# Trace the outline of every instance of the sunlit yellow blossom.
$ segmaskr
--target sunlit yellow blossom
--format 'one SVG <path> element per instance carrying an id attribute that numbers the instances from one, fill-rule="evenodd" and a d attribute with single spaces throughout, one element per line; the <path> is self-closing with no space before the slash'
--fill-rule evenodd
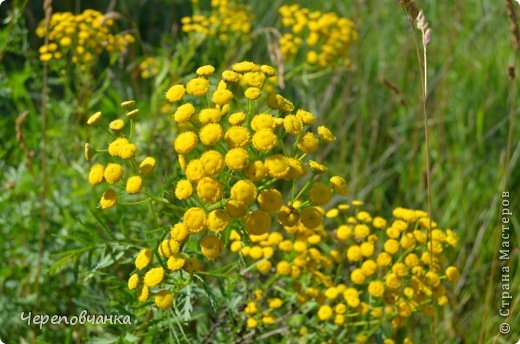
<path id="1" fill-rule="evenodd" d="M 171 292 L 166 290 L 162 290 L 158 292 L 154 298 L 155 303 L 159 308 L 164 309 L 162 310 L 167 309 L 171 307 L 173 303 L 173 296 Z"/>
<path id="2" fill-rule="evenodd" d="M 142 180 L 140 176 L 133 176 L 129 178 L 128 179 L 126 185 L 126 191 L 131 194 L 139 193 L 141 191 L 142 185 Z"/>
<path id="3" fill-rule="evenodd" d="M 150 262 L 152 257 L 152 251 L 148 249 L 142 249 L 137 256 L 135 260 L 135 265 L 137 269 L 141 270 L 145 268 Z"/>
<path id="4" fill-rule="evenodd" d="M 164 276 L 164 270 L 161 266 L 157 268 L 153 268 L 151 269 L 145 274 L 144 279 L 144 284 L 149 287 L 153 287 L 157 285 L 163 280 Z"/>
<path id="5" fill-rule="evenodd" d="M 88 180 L 91 185 L 97 185 L 101 183 L 103 181 L 104 177 L 104 166 L 100 164 L 96 164 L 91 167 L 88 178 Z"/>
<path id="6" fill-rule="evenodd" d="M 197 96 L 202 96 L 206 94 L 208 92 L 209 88 L 209 84 L 208 80 L 201 77 L 196 78 L 192 79 L 187 83 L 186 88 L 187 92 L 192 95 Z"/>
<path id="7" fill-rule="evenodd" d="M 121 165 L 114 163 L 109 163 L 106 167 L 104 171 L 104 177 L 106 181 L 110 184 L 114 184 L 118 182 L 122 178 L 123 174 L 123 170 L 121 166 Z"/>

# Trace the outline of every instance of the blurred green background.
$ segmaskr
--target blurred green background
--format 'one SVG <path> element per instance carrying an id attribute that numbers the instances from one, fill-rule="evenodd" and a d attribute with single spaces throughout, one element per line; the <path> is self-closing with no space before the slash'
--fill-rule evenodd
<path id="1" fill-rule="evenodd" d="M 91 134 L 83 127 L 85 116 L 98 110 L 113 111 L 122 99 L 136 99 L 142 112 L 150 119 L 160 118 L 161 97 L 166 87 L 201 64 L 212 63 L 219 70 L 242 58 L 270 64 L 264 35 L 259 34 L 228 52 L 211 45 L 192 46 L 180 29 L 180 18 L 192 14 L 191 2 L 175 0 L 83 1 L 52 1 L 53 12 L 78 12 L 87 8 L 119 12 L 118 28 L 132 32 L 138 39 L 127 54 L 114 63 L 101 59 L 96 69 L 91 93 L 86 103 L 69 92 L 61 84 L 59 75 L 50 70 L 45 153 L 43 147 L 41 103 L 43 82 L 43 65 L 38 58 L 38 49 L 42 42 L 35 34 L 35 27 L 45 17 L 41 1 L 8 0 L 0 8 L 0 234 L 0 338 L 6 343 L 25 342 L 57 343 L 82 341 L 104 343 L 119 342 L 160 341 L 159 324 L 141 322 L 131 326 L 82 326 L 39 329 L 20 321 L 20 312 L 78 315 L 85 308 L 91 313 L 144 314 L 130 306 L 133 297 L 124 287 L 137 241 L 154 235 L 143 228 L 135 209 L 130 214 L 122 206 L 107 216 L 95 209 L 99 197 L 86 181 L 88 166 L 83 157 L 83 144 Z M 424 10 L 434 34 L 429 49 L 429 101 L 431 145 L 432 214 L 442 227 L 455 229 L 461 239 L 459 249 L 450 257 L 461 270 L 462 278 L 450 295 L 450 303 L 436 327 L 438 343 L 511 343 L 520 338 L 518 263 L 520 240 L 516 234 L 512 239 L 511 267 L 513 303 L 509 323 L 514 325 L 510 334 L 501 336 L 497 328 L 504 319 L 498 316 L 500 262 L 493 264 L 499 238 L 499 211 L 502 191 L 510 190 L 513 234 L 520 225 L 518 214 L 520 198 L 518 80 L 508 78 L 508 66 L 518 66 L 518 53 L 513 46 L 504 1 L 417 1 Z M 295 76 L 283 93 L 311 111 L 336 132 L 339 141 L 320 158 L 350 182 L 352 199 L 363 199 L 370 209 L 388 214 L 397 205 L 427 210 L 424 130 L 421 97 L 421 81 L 414 38 L 420 39 L 397 0 L 357 0 L 353 1 L 299 1 L 304 6 L 325 11 L 335 11 L 356 23 L 360 36 L 351 53 L 352 67 L 348 70 L 334 70 L 322 75 L 303 74 Z M 277 8 L 289 2 L 252 0 L 248 2 L 256 16 L 253 31 L 259 27 L 279 27 Z M 173 66 L 158 78 L 139 79 L 138 63 L 151 54 Z M 412 338 L 429 341 L 431 330 L 409 330 Z M 507 156 L 508 135 L 512 136 L 511 155 Z M 44 155 L 46 163 L 45 176 L 41 169 Z M 510 157 L 509 175 L 504 168 Z M 157 140 L 150 145 L 169 145 Z"/>

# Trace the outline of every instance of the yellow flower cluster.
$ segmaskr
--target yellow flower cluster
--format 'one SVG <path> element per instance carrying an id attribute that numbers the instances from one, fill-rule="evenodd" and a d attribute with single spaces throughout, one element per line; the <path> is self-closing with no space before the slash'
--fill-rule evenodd
<path id="1" fill-rule="evenodd" d="M 138 149 L 133 142 L 134 120 L 138 112 L 133 101 L 122 102 L 127 114 L 106 124 L 113 137 L 106 150 L 96 150 L 88 143 L 84 149 L 87 160 L 103 160 L 92 165 L 88 178 L 92 185 L 109 184 L 100 201 L 101 208 L 114 207 L 121 196 L 141 198 L 135 205 L 147 201 L 167 209 L 166 226 L 153 248 L 141 248 L 135 259 L 135 269 L 128 281 L 128 289 L 136 291 L 138 301 L 145 302 L 152 296 L 158 309 L 168 309 L 187 285 L 208 276 L 223 266 L 237 268 L 245 263 L 256 282 L 251 289 L 252 295 L 244 305 L 244 322 L 251 329 L 273 325 L 296 310 L 333 333 L 351 325 L 359 343 L 370 342 L 377 326 L 400 327 L 416 312 L 431 316 L 436 306 L 448 303 L 445 281 L 457 282 L 459 271 L 447 262 L 445 249 L 457 245 L 457 235 L 450 229 L 440 229 L 425 211 L 395 208 L 390 220 L 374 215 L 363 209 L 361 201 L 330 206 L 348 193 L 348 184 L 341 176 L 330 175 L 325 165 L 312 159 L 322 148 L 337 139 L 327 126 L 319 126 L 313 113 L 296 107 L 289 99 L 265 87 L 276 74 L 274 67 L 244 61 L 235 64 L 216 77 L 213 65 L 200 66 L 186 82 L 173 84 L 164 95 L 171 108 L 171 124 L 175 128 L 168 160 L 159 165 L 174 165 L 174 171 L 161 188 L 161 194 L 153 195 L 153 188 L 143 190 L 143 180 L 154 171 L 156 160 L 152 157 L 136 160 Z M 94 127 L 104 121 L 99 111 L 88 119 L 87 124 Z M 307 337 L 307 328 L 301 327 L 299 336 Z M 211 264 L 217 269 L 205 269 Z M 394 343 L 390 337 L 384 343 Z"/>
<path id="2" fill-rule="evenodd" d="M 374 216 L 361 208 L 363 202 L 355 201 L 351 204 L 342 204 L 325 212 L 322 208 L 318 208 L 328 221 L 336 224 L 334 231 L 327 231 L 322 223 L 316 227 L 309 227 L 302 221 L 294 226 L 282 226 L 284 230 L 244 240 L 238 232 L 232 232 L 230 248 L 255 264 L 258 270 L 269 277 L 263 288 L 252 291 L 250 300 L 244 310 L 247 326 L 253 328 L 272 325 L 279 318 L 295 309 L 306 310 L 313 309 L 316 321 L 328 323 L 337 330 L 350 326 L 369 325 L 374 328 L 388 324 L 395 329 L 403 326 L 413 313 L 420 311 L 424 316 L 433 316 L 434 304 L 443 305 L 448 302 L 444 281 L 455 283 L 459 277 L 458 269 L 448 265 L 443 254 L 446 248 L 457 245 L 458 237 L 453 231 L 440 229 L 426 212 L 402 208 L 394 209 L 392 222 L 378 216 Z M 367 343 L 374 332 L 361 332 L 357 342 Z M 395 343 L 389 337 L 385 343 Z"/>
<path id="3" fill-rule="evenodd" d="M 299 5 L 296 4 L 292 5 L 284 5 L 279 8 L 283 26 L 289 28 L 290 32 L 284 34 L 279 41 L 281 51 L 284 59 L 287 60 L 293 59 L 298 55 L 305 59 L 308 64 L 316 66 L 323 69 L 332 65 L 343 64 L 349 66 L 350 62 L 348 58 L 351 45 L 358 40 L 358 34 L 353 23 L 349 19 L 338 16 L 336 13 L 332 12 L 323 13 L 319 11 L 312 11 Z"/>
<path id="4" fill-rule="evenodd" d="M 125 101 L 121 105 L 127 111 L 125 117 L 115 119 L 109 122 L 107 130 L 112 134 L 113 140 L 108 146 L 106 150 L 95 150 L 90 144 L 86 144 L 85 149 L 85 158 L 90 161 L 100 152 L 104 152 L 108 153 L 100 156 L 103 158 L 108 155 L 108 160 L 105 164 L 101 163 L 92 164 L 88 177 L 89 183 L 94 186 L 101 184 L 104 182 L 117 188 L 123 189 L 127 195 L 139 194 L 143 186 L 143 177 L 147 176 L 154 170 L 156 162 L 154 158 L 150 157 L 145 157 L 139 164 L 135 158 L 137 151 L 137 146 L 131 142 L 134 128 L 134 118 L 139 114 L 139 110 L 135 108 L 135 101 Z M 101 198 L 100 203 L 101 208 L 105 209 L 113 207 L 117 204 L 117 194 L 115 190 L 110 187 L 106 189 Z M 103 116 L 101 112 L 97 112 L 89 117 L 87 121 L 87 125 L 92 126 L 98 126 L 103 120 Z M 128 139 L 123 133 L 126 128 L 129 133 Z M 126 165 L 124 168 L 122 162 Z"/>
<path id="5" fill-rule="evenodd" d="M 56 13 L 52 15 L 49 25 L 48 37 L 49 43 L 41 46 L 39 50 L 40 56 L 40 60 L 44 62 L 52 60 L 70 59 L 74 64 L 79 65 L 82 70 L 94 65 L 99 55 L 104 51 L 111 53 L 119 53 L 125 51 L 128 45 L 134 42 L 134 37 L 130 34 L 111 34 L 111 28 L 114 24 L 114 20 L 106 17 L 101 13 L 94 10 L 88 9 L 77 15 L 69 12 Z M 46 35 L 45 21 L 41 21 L 36 30 L 36 34 L 42 38 Z"/>
<path id="6" fill-rule="evenodd" d="M 238 4 L 236 0 L 211 0 L 211 9 L 209 13 L 196 13 L 190 17 L 186 17 L 182 18 L 182 30 L 187 33 L 198 33 L 208 37 L 214 37 L 223 42 L 229 41 L 232 37 L 237 37 L 241 39 L 245 39 L 251 30 L 252 14 L 249 7 Z"/>
<path id="7" fill-rule="evenodd" d="M 317 228 L 322 225 L 324 215 L 318 206 L 328 203 L 335 193 L 343 195 L 347 193 L 347 183 L 341 177 L 335 176 L 319 183 L 326 170 L 324 165 L 309 159 L 309 155 L 317 152 L 322 145 L 332 143 L 336 138 L 328 128 L 320 126 L 314 131 L 315 116 L 310 112 L 296 108 L 289 100 L 276 93 L 267 94 L 263 88 L 267 79 L 275 76 L 275 70 L 270 66 L 245 61 L 233 65 L 231 69 L 224 71 L 220 80 L 213 77 L 215 67 L 208 65 L 198 68 L 194 77 L 184 84 L 175 84 L 168 89 L 164 97 L 175 106 L 171 118 L 177 129 L 172 148 L 178 156 L 179 175 L 172 189 L 173 198 L 167 206 L 178 213 L 178 220 L 161 239 L 156 252 L 144 248 L 136 258 L 137 271 L 129 280 L 130 289 L 139 288 L 139 300 L 147 300 L 150 289 L 180 270 L 192 273 L 202 269 L 201 257 L 213 262 L 221 255 L 232 228 L 243 237 L 257 238 L 277 227 L 305 225 L 309 228 Z M 141 177 L 150 173 L 153 167 L 143 170 L 148 158 L 144 160 L 139 171 L 131 169 L 138 164 L 134 158 L 137 147 L 120 134 L 125 126 L 124 119 L 115 119 L 108 126 L 117 136 L 108 147 L 108 155 L 128 162 L 131 177 L 126 182 L 126 193 L 138 193 L 143 185 Z M 88 177 L 91 184 L 96 185 L 104 181 L 117 186 L 123 175 L 123 167 L 115 161 L 106 165 L 94 164 Z M 103 209 L 116 205 L 116 193 L 109 188 L 100 202 Z M 194 241 L 199 248 L 198 254 L 188 253 L 182 249 L 187 246 L 193 247 Z M 97 112 L 88 121 L 88 125 L 96 125 L 102 116 Z M 156 300 L 157 305 L 163 309 L 166 302 Z M 154 255 L 157 260 L 152 264 Z"/>
<path id="8" fill-rule="evenodd" d="M 160 70 L 161 66 L 161 64 L 160 60 L 155 57 L 146 57 L 139 65 L 139 69 L 141 78 L 146 79 L 154 76 L 158 74 Z"/>

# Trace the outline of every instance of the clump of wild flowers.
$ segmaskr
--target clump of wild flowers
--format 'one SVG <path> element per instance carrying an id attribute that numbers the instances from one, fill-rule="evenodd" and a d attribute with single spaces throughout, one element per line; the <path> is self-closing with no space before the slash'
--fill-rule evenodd
<path id="1" fill-rule="evenodd" d="M 340 64 L 346 65 L 350 64 L 349 58 L 350 47 L 358 38 L 358 34 L 353 23 L 349 19 L 339 16 L 333 12 L 329 12 L 313 11 L 297 4 L 280 6 L 279 11 L 283 26 L 289 29 L 279 40 L 280 48 L 284 60 L 289 61 L 301 57 L 301 60 L 305 60 L 308 64 L 321 69 Z"/>
<path id="2" fill-rule="evenodd" d="M 305 316 L 295 330 L 302 341 L 310 340 L 317 329 L 340 337 L 345 330 L 357 335 L 357 343 L 373 342 L 377 338 L 385 339 L 384 343 L 393 343 L 392 332 L 407 324 L 415 312 L 427 317 L 433 316 L 436 304 L 440 306 L 447 304 L 446 282 L 456 282 L 460 276 L 458 270 L 446 262 L 444 251 L 457 245 L 458 237 L 451 229 L 439 229 L 436 222 L 431 220 L 425 211 L 400 208 L 393 209 L 393 221 L 373 215 L 362 209 L 362 202 L 356 200 L 350 204 L 341 204 L 326 211 L 319 207 L 326 220 L 316 228 L 309 228 L 302 221 L 293 226 L 282 226 L 281 230 L 244 240 L 238 232 L 232 232 L 230 250 L 240 254 L 248 263 L 255 264 L 262 274 L 266 275 L 265 281 L 252 286 L 249 291 L 250 298 L 244 310 L 247 327 L 267 329 L 272 326 L 277 326 L 294 312 Z M 263 266 L 273 266 L 274 270 L 264 270 Z"/>
<path id="3" fill-rule="evenodd" d="M 327 166 L 313 159 L 322 148 L 337 139 L 325 125 L 318 126 L 314 113 L 296 107 L 289 99 L 265 87 L 268 80 L 276 75 L 274 68 L 245 61 L 234 65 L 217 76 L 213 65 L 198 67 L 195 75 L 186 82 L 172 85 L 164 96 L 171 105 L 171 145 L 162 155 L 148 156 L 141 154 L 134 137 L 136 120 L 139 114 L 134 101 L 122 102 L 126 115 L 106 121 L 99 111 L 87 120 L 88 125 L 105 127 L 112 137 L 105 148 L 96 149 L 87 143 L 84 156 L 93 163 L 87 180 L 103 190 L 99 204 L 103 210 L 122 205 L 151 204 L 162 216 L 164 228 L 154 247 L 140 247 L 134 262 L 135 268 L 128 280 L 128 289 L 135 291 L 137 300 L 143 302 L 152 298 L 159 309 L 170 309 L 190 283 L 206 283 L 202 276 L 221 268 L 228 272 L 243 270 L 242 277 L 246 280 L 243 325 L 253 331 L 278 324 L 289 318 L 300 317 L 292 323 L 295 334 L 311 341 L 314 329 L 340 337 L 356 335 L 358 342 L 363 343 L 378 336 L 391 343 L 392 330 L 403 326 L 414 313 L 433 314 L 435 305 L 443 305 L 448 301 L 444 281 L 455 282 L 459 271 L 447 263 L 443 254 L 446 249 L 457 244 L 457 237 L 453 231 L 440 229 L 427 212 L 402 208 L 394 208 L 392 221 L 362 210 L 360 201 L 331 207 L 332 200 L 346 195 L 349 187 L 344 179 L 329 172 Z M 168 171 L 161 180 L 152 178 L 159 170 Z"/>
<path id="4" fill-rule="evenodd" d="M 315 116 L 310 112 L 295 108 L 291 101 L 276 93 L 267 95 L 262 89 L 266 80 L 275 74 L 273 67 L 241 61 L 225 71 L 219 81 L 213 76 L 214 68 L 208 65 L 197 68 L 197 75 L 185 84 L 173 85 L 166 94 L 166 99 L 177 105 L 171 119 L 177 130 L 172 143 L 179 169 L 178 177 L 171 189 L 172 198 L 169 206 L 175 213 L 177 221 L 171 222 L 171 228 L 162 238 L 155 253 L 151 248 L 144 248 L 136 258 L 136 273 L 130 278 L 129 287 L 139 289 L 140 299 L 145 300 L 151 287 L 155 295 L 158 285 L 168 291 L 168 281 L 175 279 L 181 269 L 193 273 L 220 257 L 233 229 L 245 237 L 263 235 L 280 226 L 292 226 L 302 223 L 312 229 L 322 225 L 323 214 L 316 205 L 323 205 L 329 202 L 334 192 L 346 194 L 346 182 L 340 177 L 326 178 L 326 166 L 309 158 L 323 146 L 337 139 L 324 125 L 314 129 Z M 88 181 L 94 185 L 103 184 L 108 186 L 101 197 L 100 206 L 105 209 L 116 206 L 118 199 L 141 193 L 146 184 L 146 176 L 153 172 L 158 158 L 148 157 L 138 160 L 135 156 L 139 149 L 132 141 L 133 122 L 138 110 L 131 110 L 124 118 L 114 119 L 107 127 L 116 137 L 108 146 L 105 154 L 111 157 L 106 164 L 97 163 L 92 166 Z M 96 113 L 88 121 L 89 126 L 100 124 L 102 113 Z M 158 165 L 165 165 L 170 162 L 159 160 Z M 266 273 L 271 267 L 264 265 L 263 269 Z M 158 302 L 160 308 L 166 304 Z"/>
<path id="5" fill-rule="evenodd" d="M 135 39 L 131 34 L 127 33 L 112 34 L 112 28 L 115 22 L 114 18 L 110 18 L 95 10 L 88 9 L 77 15 L 69 12 L 54 13 L 51 18 L 48 31 L 47 33 L 44 21 L 39 24 L 36 30 L 37 35 L 42 38 L 47 34 L 49 41 L 48 45 L 43 45 L 39 48 L 40 58 L 41 61 L 60 61 L 65 62 L 70 60 L 73 64 L 79 66 L 80 70 L 87 71 L 95 66 L 101 53 L 105 51 L 109 53 L 120 53 L 126 50 L 129 44 L 133 43 Z"/>
<path id="6" fill-rule="evenodd" d="M 203 37 L 214 38 L 219 41 L 224 42 L 230 41 L 233 38 L 245 39 L 250 32 L 252 27 L 252 13 L 249 6 L 241 5 L 237 0 L 211 0 L 211 7 L 209 11 L 200 11 L 197 4 L 195 13 L 191 16 L 182 18 L 182 29 L 184 33 L 202 35 Z"/>
<path id="7" fill-rule="evenodd" d="M 161 61 L 157 57 L 149 56 L 139 63 L 139 69 L 140 77 L 144 79 L 147 79 L 157 75 L 160 71 L 161 67 Z"/>

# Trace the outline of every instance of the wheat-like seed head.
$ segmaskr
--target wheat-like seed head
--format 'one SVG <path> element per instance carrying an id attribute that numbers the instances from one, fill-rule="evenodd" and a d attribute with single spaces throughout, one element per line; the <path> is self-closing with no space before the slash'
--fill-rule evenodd
<path id="1" fill-rule="evenodd" d="M 416 22 L 417 20 L 416 26 L 421 32 L 422 33 L 423 43 L 425 47 L 428 46 L 431 40 L 432 35 L 432 31 L 429 27 L 429 25 L 425 16 L 423 10 L 420 10 L 417 16 Z"/>
<path id="2" fill-rule="evenodd" d="M 414 20 L 416 19 L 420 11 L 415 2 L 415 0 L 400 0 L 401 5 L 403 6 L 410 17 Z"/>

